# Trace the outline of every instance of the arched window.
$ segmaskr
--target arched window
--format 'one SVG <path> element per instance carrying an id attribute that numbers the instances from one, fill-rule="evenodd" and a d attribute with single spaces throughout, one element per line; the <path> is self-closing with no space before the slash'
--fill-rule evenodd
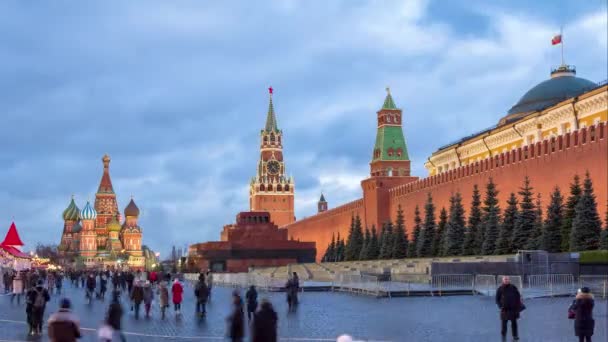
<path id="1" fill-rule="evenodd" d="M 269 183 L 267 190 L 268 191 L 273 191 L 273 186 L 270 184 Z"/>
<path id="2" fill-rule="evenodd" d="M 289 191 L 289 185 L 285 185 L 284 189 L 285 191 Z"/>
<path id="3" fill-rule="evenodd" d="M 271 134 L 270 139 L 271 143 L 274 143 L 275 141 L 275 135 L 273 134 Z"/>
<path id="4" fill-rule="evenodd" d="M 387 168 L 387 176 L 393 176 L 393 172 L 392 168 L 388 167 L 390 168 Z"/>
<path id="5" fill-rule="evenodd" d="M 260 186 L 260 191 L 265 191 L 265 186 L 266 185 L 262 184 Z"/>
<path id="6" fill-rule="evenodd" d="M 277 191 L 282 191 L 282 187 L 279 183 L 279 185 L 277 185 Z"/>
<path id="7" fill-rule="evenodd" d="M 263 140 L 264 144 L 267 144 L 268 142 L 268 136 L 264 136 Z"/>
<path id="8" fill-rule="evenodd" d="M 386 119 L 387 123 L 391 123 L 392 121 L 392 120 L 391 116 L 387 116 Z"/>
<path id="9" fill-rule="evenodd" d="M 403 152 L 401 148 L 398 148 L 396 154 L 398 157 L 401 157 Z"/>
<path id="10" fill-rule="evenodd" d="M 392 156 L 393 156 L 394 151 L 392 147 L 388 149 L 387 152 L 387 153 L 389 157 Z"/>

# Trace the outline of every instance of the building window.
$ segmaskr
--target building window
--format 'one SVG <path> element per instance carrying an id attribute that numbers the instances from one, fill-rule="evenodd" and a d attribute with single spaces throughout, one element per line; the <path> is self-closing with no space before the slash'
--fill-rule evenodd
<path id="1" fill-rule="evenodd" d="M 390 116 L 388 116 L 386 117 L 387 123 L 391 123 L 392 121 Z"/>
<path id="2" fill-rule="evenodd" d="M 398 148 L 396 153 L 398 157 L 401 157 L 402 156 L 402 152 L 403 152 L 401 148 Z"/>
<path id="3" fill-rule="evenodd" d="M 389 157 L 393 156 L 394 151 L 392 147 L 388 149 L 387 152 L 387 153 Z"/>

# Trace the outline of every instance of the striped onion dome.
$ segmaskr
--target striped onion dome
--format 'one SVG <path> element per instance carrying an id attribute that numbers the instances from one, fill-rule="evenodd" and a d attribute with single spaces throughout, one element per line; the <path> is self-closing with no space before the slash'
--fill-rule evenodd
<path id="1" fill-rule="evenodd" d="M 72 227 L 72 233 L 80 233 L 82 229 L 82 227 L 79 221 L 75 223 Z"/>
<path id="2" fill-rule="evenodd" d="M 110 221 L 108 222 L 107 226 L 107 230 L 110 231 L 119 231 L 121 230 L 121 226 L 116 217 L 112 217 Z"/>
<path id="3" fill-rule="evenodd" d="M 63 217 L 64 221 L 69 221 L 67 220 L 73 221 L 77 221 L 79 217 L 80 211 L 80 209 L 76 206 L 73 196 L 71 200 L 71 201 L 67 208 L 63 211 Z"/>
<path id="4" fill-rule="evenodd" d="M 84 220 L 95 220 L 97 215 L 97 213 L 95 209 L 91 206 L 89 201 L 88 200 L 84 208 L 82 209 L 81 214 L 81 219 Z"/>
<path id="5" fill-rule="evenodd" d="M 131 199 L 124 211 L 125 216 L 139 217 L 140 211 L 132 197 Z"/>

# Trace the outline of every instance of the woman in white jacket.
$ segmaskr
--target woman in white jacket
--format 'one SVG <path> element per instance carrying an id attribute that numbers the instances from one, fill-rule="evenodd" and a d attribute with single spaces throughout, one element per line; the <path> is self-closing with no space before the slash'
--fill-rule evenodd
<path id="1" fill-rule="evenodd" d="M 24 289 L 23 276 L 21 272 L 17 272 L 13 280 L 13 292 L 11 298 L 11 304 L 16 296 L 17 298 L 17 304 L 20 304 L 20 299 L 23 293 L 24 293 Z"/>

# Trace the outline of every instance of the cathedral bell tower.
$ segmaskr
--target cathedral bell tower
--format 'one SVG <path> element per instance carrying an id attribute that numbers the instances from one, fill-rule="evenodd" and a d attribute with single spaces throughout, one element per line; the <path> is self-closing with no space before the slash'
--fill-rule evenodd
<path id="1" fill-rule="evenodd" d="M 390 89 L 386 88 L 387 94 L 381 109 L 377 113 L 377 134 L 370 164 L 370 177 L 360 182 L 363 190 L 366 211 L 365 216 L 365 225 L 369 227 L 373 225 L 380 227 L 390 219 L 389 192 L 390 188 L 417 180 L 419 178 L 410 176 L 410 162 L 407 147 L 402 128 L 402 110 L 397 108 L 391 95 Z"/>
<path id="2" fill-rule="evenodd" d="M 276 225 L 280 227 L 295 221 L 294 212 L 294 188 L 295 186 L 293 178 L 287 176 L 283 158 L 282 131 L 278 129 L 276 117 L 273 104 L 273 87 L 269 88 L 269 104 L 265 127 L 261 130 L 260 139 L 260 158 L 258 163 L 256 176 L 252 178 L 250 185 L 250 211 L 268 211 L 271 215 L 271 219 Z"/>

